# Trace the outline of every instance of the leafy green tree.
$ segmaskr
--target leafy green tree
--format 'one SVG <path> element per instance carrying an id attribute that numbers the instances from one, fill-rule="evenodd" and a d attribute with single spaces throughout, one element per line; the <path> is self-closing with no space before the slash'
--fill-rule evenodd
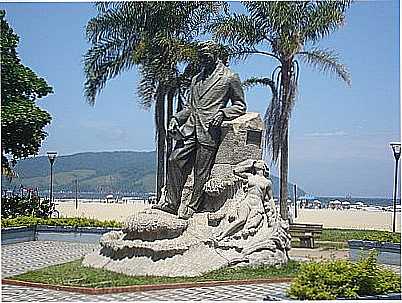
<path id="1" fill-rule="evenodd" d="M 196 54 L 194 40 L 201 30 L 224 5 L 220 2 L 198 2 L 178 1 L 176 2 L 127 2 L 101 3 L 97 4 L 98 14 L 88 22 L 86 30 L 87 39 L 92 45 L 84 57 L 86 79 L 85 88 L 85 93 L 88 103 L 93 105 L 97 95 L 104 87 L 109 79 L 116 77 L 122 72 L 138 66 L 140 71 L 141 77 L 137 90 L 141 103 L 148 108 L 155 103 L 155 116 L 158 166 L 157 171 L 157 192 L 159 197 L 161 188 L 164 183 L 166 128 L 165 114 L 169 119 L 173 113 L 173 101 L 175 97 L 180 101 L 184 97 L 189 81 L 195 70 L 194 64 L 190 64 L 182 73 L 180 68 L 182 64 L 186 65 L 195 60 Z M 168 140 L 167 153 L 172 149 L 172 142 Z"/>
<path id="2" fill-rule="evenodd" d="M 245 82 L 246 86 L 259 85 L 270 87 L 273 96 L 264 117 L 266 126 L 265 147 L 270 150 L 275 164 L 280 157 L 280 202 L 281 214 L 284 219 L 288 218 L 287 208 L 288 150 L 288 132 L 290 115 L 296 99 L 299 76 L 299 60 L 312 67 L 324 72 L 331 72 L 350 86 L 350 75 L 346 67 L 338 62 L 338 56 L 333 50 L 325 49 L 318 49 L 316 45 L 318 41 L 327 36 L 344 24 L 346 9 L 350 6 L 350 1 L 254 1 L 252 2 L 242 2 L 250 14 L 233 14 L 228 17 L 222 17 L 217 20 L 212 27 L 215 38 L 225 41 L 231 44 L 234 53 L 241 58 L 246 58 L 251 55 L 262 55 L 274 60 L 278 64 L 269 77 L 263 78 L 252 78 Z"/>
<path id="3" fill-rule="evenodd" d="M 41 145 L 47 134 L 43 129 L 51 120 L 49 113 L 36 106 L 35 101 L 53 92 L 52 89 L 43 78 L 39 78 L 32 70 L 21 63 L 16 50 L 19 40 L 18 36 L 14 32 L 5 19 L 5 11 L 0 11 L 1 27 L 1 117 L 1 122 L 2 134 L 1 138 L 2 152 L 2 173 L 8 175 L 12 173 L 11 167 L 18 159 L 37 154 Z M 11 164 L 8 159 L 7 155 L 11 157 Z"/>

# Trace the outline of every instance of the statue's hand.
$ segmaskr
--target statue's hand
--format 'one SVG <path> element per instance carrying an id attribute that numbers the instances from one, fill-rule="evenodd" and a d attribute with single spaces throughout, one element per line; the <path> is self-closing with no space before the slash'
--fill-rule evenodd
<path id="1" fill-rule="evenodd" d="M 219 111 L 213 116 L 212 120 L 210 125 L 214 127 L 218 127 L 221 126 L 222 122 L 223 122 L 224 116 L 223 112 Z"/>
<path id="2" fill-rule="evenodd" d="M 236 209 L 230 209 L 227 214 L 228 221 L 231 222 L 236 221 L 234 220 L 238 219 L 237 209 L 236 211 Z"/>
<path id="3" fill-rule="evenodd" d="M 204 190 L 208 195 L 213 196 L 217 196 L 223 191 L 224 187 L 222 182 L 223 181 L 217 178 L 212 178 L 206 182 L 204 186 Z"/>
<path id="4" fill-rule="evenodd" d="M 170 121 L 168 129 L 170 131 L 172 131 L 178 128 L 179 126 L 176 118 L 172 118 Z"/>

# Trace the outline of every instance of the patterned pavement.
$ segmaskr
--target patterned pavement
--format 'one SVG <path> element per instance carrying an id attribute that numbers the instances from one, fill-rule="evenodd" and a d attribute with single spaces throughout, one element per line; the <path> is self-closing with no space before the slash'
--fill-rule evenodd
<path id="1" fill-rule="evenodd" d="M 1 246 L 2 252 L 1 256 L 2 266 L 1 270 L 3 278 L 52 265 L 64 263 L 78 259 L 90 252 L 98 246 L 96 244 L 67 242 L 49 241 L 31 241 Z"/>
<path id="2" fill-rule="evenodd" d="M 271 301 L 279 301 L 285 299 L 284 294 L 289 284 L 287 283 L 279 283 L 275 284 L 266 284 L 208 287 L 166 290 L 126 293 L 99 295 L 88 295 L 43 289 L 6 285 L 2 285 L 2 302 L 19 302 L 23 301 L 30 302 L 91 302 L 114 301 L 200 301 L 204 300 L 213 301 L 240 301 L 244 300 L 251 301 L 262 301 L 268 294 Z"/>
<path id="3" fill-rule="evenodd" d="M 211 301 L 219 301 L 223 300 L 232 301 L 246 300 L 253 301 L 260 301 L 269 295 L 270 300 L 274 301 L 285 300 L 285 292 L 289 284 L 287 283 L 277 283 L 273 284 L 262 284 L 208 287 L 162 290 L 142 292 L 98 295 L 88 295 L 59 291 L 25 287 L 8 285 L 2 285 L 1 302 L 89 302 L 112 301 L 164 301 L 168 300 L 173 301 L 185 301 L 189 300 L 196 301 L 206 300 Z M 49 241 L 31 241 L 27 242 L 6 245 L 2 245 L 2 276 L 3 278 L 55 264 L 59 264 L 77 259 L 96 248 L 96 244 Z"/>

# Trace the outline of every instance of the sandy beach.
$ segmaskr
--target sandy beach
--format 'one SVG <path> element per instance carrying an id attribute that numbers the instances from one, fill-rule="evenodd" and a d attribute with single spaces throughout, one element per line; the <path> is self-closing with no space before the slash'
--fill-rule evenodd
<path id="1" fill-rule="evenodd" d="M 343 228 L 379 230 L 392 230 L 392 212 L 373 212 L 361 210 L 342 210 L 320 209 L 298 209 L 298 217 L 293 221 L 297 223 L 310 223 L 323 224 L 324 228 Z M 139 210 L 150 207 L 150 205 L 139 201 L 132 203 L 125 204 L 113 203 L 101 203 L 97 202 L 85 203 L 80 202 L 76 211 L 74 201 L 58 202 L 56 208 L 63 217 L 82 217 L 93 218 L 101 220 L 113 220 L 122 221 L 131 214 Z M 401 213 L 397 213 L 397 231 L 400 231 Z"/>
<path id="2" fill-rule="evenodd" d="M 111 220 L 122 221 L 129 216 L 137 211 L 150 207 L 149 203 L 144 203 L 140 201 L 133 203 L 122 204 L 118 203 L 101 203 L 97 202 L 85 203 L 78 203 L 78 209 L 75 209 L 75 200 L 70 202 L 57 202 L 56 209 L 60 212 L 60 216 L 65 217 L 83 217 L 96 219 L 101 220 Z"/>
<path id="3" fill-rule="evenodd" d="M 298 209 L 298 217 L 294 219 L 294 222 L 299 223 L 310 223 L 323 224 L 323 228 L 342 228 L 380 230 L 392 231 L 393 213 L 391 212 L 378 212 L 362 210 L 343 210 L 321 209 Z M 401 213 L 397 211 L 396 228 L 397 232 L 401 230 Z"/>

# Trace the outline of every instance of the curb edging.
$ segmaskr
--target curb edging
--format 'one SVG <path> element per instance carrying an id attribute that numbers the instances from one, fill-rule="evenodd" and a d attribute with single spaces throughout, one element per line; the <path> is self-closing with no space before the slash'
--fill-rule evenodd
<path id="1" fill-rule="evenodd" d="M 157 290 L 186 288 L 203 287 L 208 287 L 228 285 L 266 284 L 290 282 L 295 278 L 277 278 L 265 279 L 243 280 L 216 281 L 194 282 L 190 282 L 166 284 L 144 285 L 137 285 L 117 287 L 97 288 L 80 287 L 72 286 L 55 285 L 9 279 L 6 278 L 1 280 L 2 284 L 47 289 L 93 295 L 108 294 L 130 292 L 135 292 Z"/>

